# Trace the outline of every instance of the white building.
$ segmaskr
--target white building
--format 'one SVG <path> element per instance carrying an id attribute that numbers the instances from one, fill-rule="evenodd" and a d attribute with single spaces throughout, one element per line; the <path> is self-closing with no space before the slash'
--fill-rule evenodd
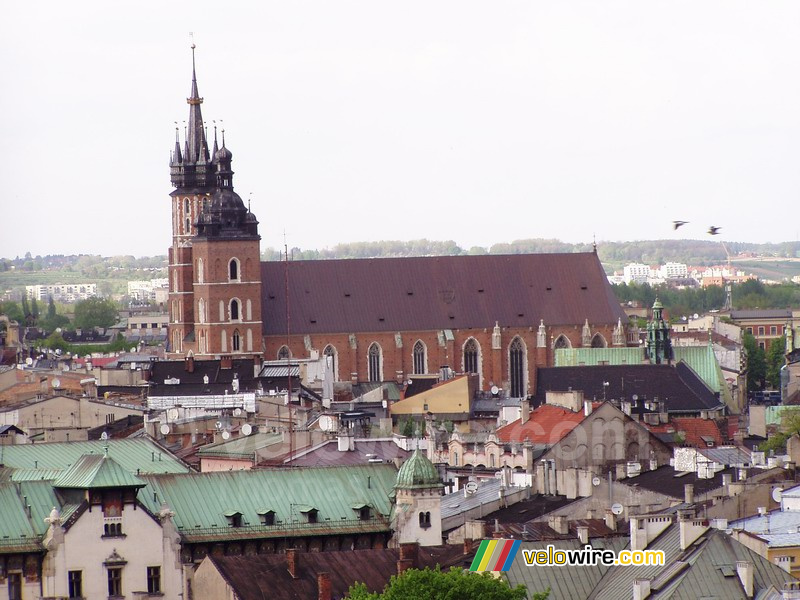
<path id="1" fill-rule="evenodd" d="M 683 279 L 688 278 L 688 268 L 686 264 L 682 263 L 669 262 L 659 267 L 658 271 L 660 277 L 666 279 Z"/>
<path id="2" fill-rule="evenodd" d="M 623 268 L 623 277 L 626 284 L 635 283 L 645 283 L 651 276 L 651 270 L 649 266 L 639 263 L 630 263 Z"/>
<path id="3" fill-rule="evenodd" d="M 165 301 L 169 282 L 168 278 L 155 278 L 157 279 L 134 281 L 129 281 L 127 285 L 128 295 L 131 299 L 141 301 L 149 301 L 160 302 Z M 164 291 L 164 294 L 160 294 L 160 291 Z"/>
<path id="4" fill-rule="evenodd" d="M 97 285 L 93 283 L 78 283 L 72 284 L 34 285 L 26 286 L 26 296 L 30 299 L 35 299 L 38 301 L 49 301 L 50 296 L 55 301 L 69 303 L 87 299 L 97 295 Z"/>

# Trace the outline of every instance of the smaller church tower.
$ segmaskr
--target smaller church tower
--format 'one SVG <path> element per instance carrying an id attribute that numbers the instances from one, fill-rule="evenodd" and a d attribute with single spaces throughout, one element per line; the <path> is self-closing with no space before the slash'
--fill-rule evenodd
<path id="1" fill-rule="evenodd" d="M 397 544 L 416 543 L 422 546 L 442 545 L 441 506 L 441 491 L 443 487 L 436 469 L 431 462 L 418 448 L 399 470 L 395 484 L 396 500 L 393 523 Z"/>
<path id="2" fill-rule="evenodd" d="M 652 308 L 653 312 L 652 320 L 647 324 L 647 355 L 651 364 L 655 364 L 670 363 L 673 357 L 670 335 L 670 330 L 669 326 L 663 319 L 663 306 L 657 297 Z"/>

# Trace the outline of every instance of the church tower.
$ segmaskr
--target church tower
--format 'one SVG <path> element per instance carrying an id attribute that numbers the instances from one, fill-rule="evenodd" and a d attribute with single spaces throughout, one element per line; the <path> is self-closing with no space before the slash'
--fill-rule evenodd
<path id="1" fill-rule="evenodd" d="M 192 77 L 191 94 L 187 101 L 190 111 L 183 150 L 177 133 L 170 164 L 172 186 L 172 244 L 169 250 L 170 305 L 169 343 L 170 359 L 191 355 L 201 358 L 214 358 L 223 354 L 260 355 L 262 343 L 261 309 L 260 242 L 257 220 L 233 189 L 232 153 L 227 149 L 223 130 L 222 147 L 218 148 L 215 129 L 213 150 L 210 154 L 200 106 L 204 99 L 199 96 L 192 44 Z"/>
<path id="2" fill-rule="evenodd" d="M 652 319 L 647 326 L 647 354 L 651 364 L 655 364 L 670 363 L 673 357 L 672 347 L 669 333 L 670 331 L 669 325 L 663 320 L 663 306 L 657 297 L 652 307 L 653 311 Z"/>

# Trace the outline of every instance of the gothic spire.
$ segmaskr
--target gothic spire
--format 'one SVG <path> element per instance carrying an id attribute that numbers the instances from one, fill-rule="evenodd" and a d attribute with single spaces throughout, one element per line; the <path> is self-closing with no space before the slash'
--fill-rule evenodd
<path id="1" fill-rule="evenodd" d="M 190 106 L 190 112 L 187 136 L 187 141 L 190 155 L 186 157 L 187 161 L 194 162 L 201 160 L 204 158 L 207 160 L 207 156 L 203 156 L 206 145 L 205 134 L 201 110 L 200 106 L 203 102 L 203 98 L 199 96 L 196 76 L 195 57 L 195 45 L 192 43 L 192 77 L 191 96 L 187 98 L 187 102 Z"/>

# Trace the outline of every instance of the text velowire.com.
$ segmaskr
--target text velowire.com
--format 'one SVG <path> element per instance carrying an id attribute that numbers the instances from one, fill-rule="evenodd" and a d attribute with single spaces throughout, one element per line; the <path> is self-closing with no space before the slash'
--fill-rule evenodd
<path id="1" fill-rule="evenodd" d="M 527 566 L 631 566 L 663 566 L 665 562 L 664 550 L 622 550 L 618 552 L 594 548 L 589 544 L 580 549 L 573 549 L 563 550 L 557 549 L 552 545 L 548 545 L 546 550 L 522 550 L 523 559 Z"/>

